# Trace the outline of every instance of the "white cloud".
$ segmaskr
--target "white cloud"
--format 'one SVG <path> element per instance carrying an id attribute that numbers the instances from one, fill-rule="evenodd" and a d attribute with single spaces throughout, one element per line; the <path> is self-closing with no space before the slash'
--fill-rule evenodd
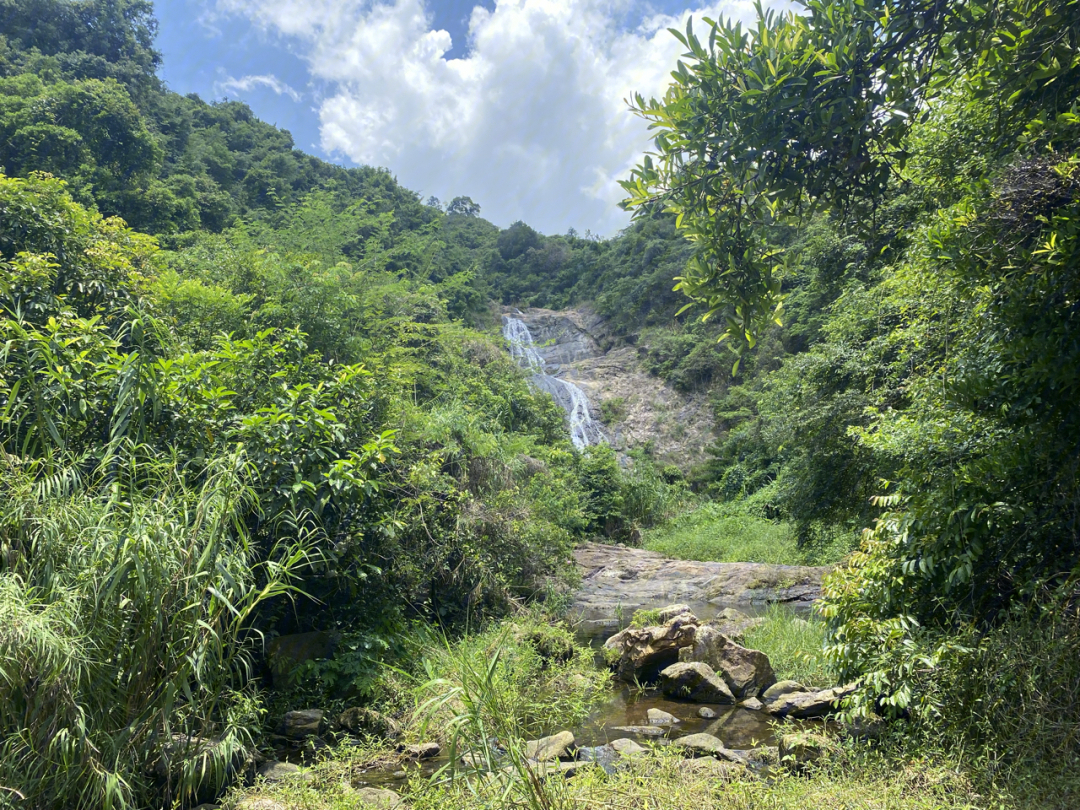
<path id="1" fill-rule="evenodd" d="M 274 76 L 267 73 L 267 75 L 248 75 L 238 78 L 228 77 L 224 80 L 215 83 L 214 94 L 226 94 L 230 92 L 243 93 L 248 92 L 257 87 L 265 87 L 280 95 L 286 95 L 295 102 L 299 102 L 302 97 L 300 93 Z"/>
<path id="2" fill-rule="evenodd" d="M 615 206 L 623 194 L 617 183 L 648 147 L 647 125 L 627 112 L 624 100 L 637 90 L 646 96 L 662 94 L 682 47 L 665 29 L 685 26 L 689 11 L 677 16 L 652 15 L 628 32 L 618 22 L 643 5 L 641 0 L 498 0 L 493 12 L 477 5 L 470 18 L 468 56 L 450 60 L 443 58 L 453 43 L 447 31 L 433 30 L 424 0 L 217 0 L 222 11 L 243 14 L 265 28 L 295 39 L 314 76 L 331 87 L 318 106 L 323 149 L 362 163 L 390 168 L 407 187 L 445 199 L 467 194 L 482 206 L 483 215 L 502 226 L 521 218 L 548 234 L 574 228 L 608 234 L 628 224 L 628 216 Z M 753 18 L 752 0 L 714 0 L 713 5 L 695 10 L 693 16 Z"/>

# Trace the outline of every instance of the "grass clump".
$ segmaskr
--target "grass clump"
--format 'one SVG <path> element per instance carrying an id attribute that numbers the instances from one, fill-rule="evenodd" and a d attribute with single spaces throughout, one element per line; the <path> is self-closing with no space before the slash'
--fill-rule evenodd
<path id="1" fill-rule="evenodd" d="M 745 646 L 766 653 L 778 678 L 795 680 L 806 686 L 827 688 L 835 685 L 835 676 L 823 652 L 825 637 L 825 624 L 812 615 L 798 616 L 782 606 L 770 605 L 762 621 L 745 633 Z"/>
<path id="2" fill-rule="evenodd" d="M 752 562 L 782 565 L 823 565 L 839 562 L 850 549 L 850 539 L 842 532 L 828 532 L 823 542 L 800 545 L 795 527 L 791 522 L 770 519 L 755 513 L 752 507 L 743 502 L 709 502 L 644 533 L 643 547 L 674 559 L 726 562 Z"/>

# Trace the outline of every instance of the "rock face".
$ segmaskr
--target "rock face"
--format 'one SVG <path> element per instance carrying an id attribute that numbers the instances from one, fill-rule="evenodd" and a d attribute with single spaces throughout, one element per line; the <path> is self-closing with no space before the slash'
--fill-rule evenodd
<path id="1" fill-rule="evenodd" d="M 693 642 L 697 626 L 685 614 L 676 617 L 663 625 L 643 628 L 628 628 L 614 635 L 606 642 L 605 647 L 618 653 L 619 657 L 614 667 L 616 676 L 627 682 L 638 681 L 644 683 L 655 681 L 661 670 L 678 661 L 679 650 Z"/>
<path id="2" fill-rule="evenodd" d="M 854 686 L 846 686 L 817 691 L 789 692 L 767 703 L 766 708 L 770 713 L 782 717 L 801 719 L 823 717 L 837 711 L 836 702 L 854 691 Z"/>
<path id="3" fill-rule="evenodd" d="M 727 604 L 761 604 L 776 602 L 807 606 L 820 595 L 822 578 L 829 568 L 804 566 L 782 566 L 752 563 L 725 563 L 673 560 L 646 550 L 590 543 L 579 546 L 573 553 L 582 575 L 582 584 L 574 595 L 572 612 L 588 620 L 603 620 L 624 611 L 676 602 Z"/>
<path id="4" fill-rule="evenodd" d="M 764 653 L 738 645 L 709 625 L 698 626 L 693 643 L 679 651 L 679 660 L 683 662 L 703 662 L 721 675 L 735 698 L 740 699 L 755 697 L 775 683 L 775 676 L 768 658 Z"/>
<path id="5" fill-rule="evenodd" d="M 673 664 L 660 673 L 662 691 L 667 696 L 689 700 L 700 703 L 730 704 L 735 702 L 735 698 L 727 685 L 708 664 L 699 662 Z"/>

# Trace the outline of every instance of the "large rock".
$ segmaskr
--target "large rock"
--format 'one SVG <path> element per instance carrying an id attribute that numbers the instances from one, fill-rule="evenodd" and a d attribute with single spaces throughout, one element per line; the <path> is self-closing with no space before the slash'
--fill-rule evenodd
<path id="1" fill-rule="evenodd" d="M 283 736 L 293 739 L 302 739 L 309 736 L 316 736 L 320 732 L 324 718 L 324 711 L 316 709 L 307 709 L 287 712 L 282 719 L 281 732 Z"/>
<path id="2" fill-rule="evenodd" d="M 648 750 L 634 741 L 628 738 L 621 738 L 615 740 L 610 743 L 610 747 L 620 755 L 626 757 L 631 757 L 644 755 L 648 753 Z"/>
<path id="3" fill-rule="evenodd" d="M 649 708 L 647 711 L 647 719 L 651 725 L 672 725 L 679 724 L 681 721 L 672 714 L 663 710 L 655 708 Z"/>
<path id="4" fill-rule="evenodd" d="M 406 745 L 401 748 L 401 752 L 406 758 L 414 760 L 424 760 L 436 757 L 441 753 L 441 746 L 436 742 L 425 742 L 425 743 Z"/>
<path id="5" fill-rule="evenodd" d="M 698 625 L 687 620 L 685 613 L 672 619 L 663 625 L 640 628 L 628 628 L 612 636 L 604 645 L 619 655 L 614 666 L 616 677 L 628 683 L 638 682 L 649 683 L 654 682 L 660 671 L 678 661 L 680 649 L 693 643 Z"/>
<path id="6" fill-rule="evenodd" d="M 639 608 L 674 602 L 686 602 L 692 605 L 711 602 L 720 605 L 780 602 L 807 606 L 820 595 L 822 578 L 830 569 L 823 567 L 787 566 L 753 563 L 726 563 L 674 560 L 647 550 L 591 543 L 586 543 L 575 549 L 574 556 L 582 574 L 582 582 L 574 597 L 572 611 L 586 622 L 608 620 L 620 610 L 630 613 Z"/>
<path id="7" fill-rule="evenodd" d="M 400 724 L 392 718 L 372 709 L 365 707 L 350 707 L 338 716 L 338 723 L 341 728 L 355 735 L 375 737 L 387 740 L 393 740 L 399 737 L 402 731 Z"/>
<path id="8" fill-rule="evenodd" d="M 555 760 L 570 756 L 570 750 L 575 746 L 575 739 L 573 733 L 565 730 L 554 735 L 526 742 L 524 748 L 526 758 L 538 761 Z"/>
<path id="9" fill-rule="evenodd" d="M 803 685 L 793 680 L 783 680 L 775 683 L 763 692 L 760 697 L 766 704 L 792 693 L 799 693 L 808 691 Z"/>
<path id="10" fill-rule="evenodd" d="M 671 742 L 672 747 L 681 749 L 694 756 L 714 756 L 730 760 L 731 754 L 720 739 L 707 733 L 697 733 L 678 738 Z"/>
<path id="11" fill-rule="evenodd" d="M 680 649 L 679 658 L 681 662 L 701 662 L 706 664 L 721 676 L 736 699 L 755 697 L 775 683 L 775 676 L 768 658 L 764 653 L 742 647 L 708 625 L 698 626 L 692 644 Z"/>
<path id="12" fill-rule="evenodd" d="M 301 777 L 302 773 L 300 767 L 292 763 L 277 761 L 271 761 L 262 765 L 258 770 L 258 775 L 268 782 L 279 782 Z"/>
<path id="13" fill-rule="evenodd" d="M 766 704 L 766 709 L 771 713 L 778 716 L 799 719 L 822 717 L 837 711 L 837 702 L 854 691 L 854 686 L 837 687 L 819 691 L 791 692 L 783 695 Z"/>
<path id="14" fill-rule="evenodd" d="M 735 703 L 735 698 L 727 685 L 708 664 L 700 662 L 674 664 L 666 668 L 660 673 L 661 687 L 665 695 L 701 703 L 720 704 Z"/>

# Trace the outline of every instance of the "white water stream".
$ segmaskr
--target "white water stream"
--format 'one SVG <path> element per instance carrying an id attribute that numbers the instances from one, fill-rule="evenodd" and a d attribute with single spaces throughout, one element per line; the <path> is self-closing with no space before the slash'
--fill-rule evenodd
<path id="1" fill-rule="evenodd" d="M 521 367 L 532 372 L 534 385 L 552 396 L 556 402 L 568 415 L 571 441 L 577 449 L 581 450 L 588 446 L 597 444 L 605 440 L 600 424 L 592 416 L 586 394 L 573 383 L 545 373 L 545 362 L 537 350 L 529 328 L 521 319 L 506 315 L 503 318 L 503 334 L 509 345 L 510 353 Z"/>

